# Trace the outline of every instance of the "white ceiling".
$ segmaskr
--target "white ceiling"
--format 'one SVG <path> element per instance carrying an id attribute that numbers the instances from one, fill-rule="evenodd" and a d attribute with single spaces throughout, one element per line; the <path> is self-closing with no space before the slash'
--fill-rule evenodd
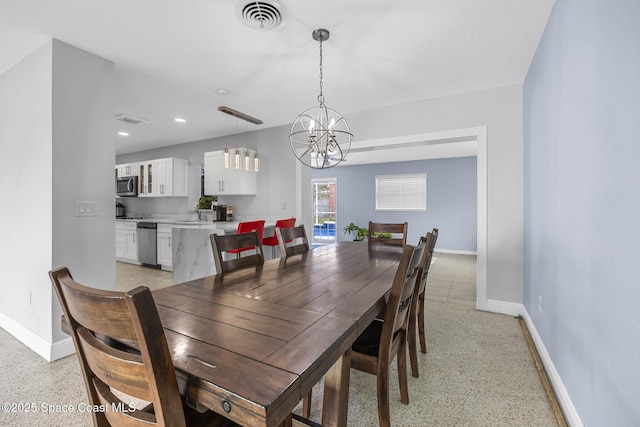
<path id="1" fill-rule="evenodd" d="M 236 16 L 236 6 L 250 1 L 216 0 L 0 0 L 0 74 L 52 37 L 110 60 L 116 64 L 116 112 L 148 119 L 148 123 L 135 125 L 117 124 L 114 134 L 118 154 L 204 139 L 254 129 L 254 125 L 239 121 L 218 111 L 218 106 L 225 105 L 263 120 L 262 128 L 290 124 L 301 111 L 316 105 L 319 88 L 319 45 L 310 35 L 315 28 L 327 28 L 332 34 L 324 44 L 324 92 L 327 106 L 337 110 L 348 118 L 349 113 L 523 82 L 554 0 L 322 0 L 281 0 L 286 9 L 285 25 L 270 31 L 260 31 L 246 27 Z M 115 135 L 118 130 L 129 131 L 128 138 Z M 175 124 L 174 117 L 186 118 L 186 124 Z M 228 95 L 217 94 L 219 88 L 228 89 Z"/>

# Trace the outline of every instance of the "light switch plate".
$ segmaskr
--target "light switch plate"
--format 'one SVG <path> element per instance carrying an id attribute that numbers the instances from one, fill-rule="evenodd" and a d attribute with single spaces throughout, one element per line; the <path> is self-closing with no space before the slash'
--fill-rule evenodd
<path id="1" fill-rule="evenodd" d="M 99 216 L 100 212 L 99 201 L 76 201 L 75 215 L 83 217 L 94 216 Z"/>

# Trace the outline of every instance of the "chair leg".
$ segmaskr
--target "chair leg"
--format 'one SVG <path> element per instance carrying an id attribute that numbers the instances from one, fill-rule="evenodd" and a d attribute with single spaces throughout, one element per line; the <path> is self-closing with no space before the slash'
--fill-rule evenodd
<path id="1" fill-rule="evenodd" d="M 389 374 L 388 376 L 389 366 L 385 368 L 379 369 L 377 371 L 377 397 L 379 421 L 380 427 L 391 427 L 390 419 L 389 396 Z"/>
<path id="2" fill-rule="evenodd" d="M 293 418 L 291 412 L 280 425 L 282 427 L 292 427 L 293 425 Z"/>
<path id="3" fill-rule="evenodd" d="M 421 352 L 426 353 L 425 324 L 425 291 L 419 295 L 418 302 L 418 335 L 419 333 Z"/>
<path id="4" fill-rule="evenodd" d="M 412 376 L 418 379 L 419 375 L 419 372 L 417 356 L 417 341 L 416 337 L 417 333 L 416 329 L 417 315 L 418 308 L 416 305 L 415 309 L 416 313 L 411 313 L 407 332 L 408 347 Z M 416 300 L 416 304 L 418 303 Z"/>
<path id="5" fill-rule="evenodd" d="M 407 378 L 406 353 L 407 346 L 406 345 L 406 341 L 400 343 L 400 346 L 397 355 L 397 363 L 399 384 L 400 388 L 401 401 L 404 405 L 409 403 L 409 398 Z"/>
<path id="6" fill-rule="evenodd" d="M 309 419 L 310 417 L 311 406 L 312 398 L 312 390 L 310 390 L 307 395 L 303 398 L 303 405 L 302 416 L 305 418 Z"/>
<path id="7" fill-rule="evenodd" d="M 276 255 L 276 246 L 272 246 L 272 259 L 275 259 Z"/>

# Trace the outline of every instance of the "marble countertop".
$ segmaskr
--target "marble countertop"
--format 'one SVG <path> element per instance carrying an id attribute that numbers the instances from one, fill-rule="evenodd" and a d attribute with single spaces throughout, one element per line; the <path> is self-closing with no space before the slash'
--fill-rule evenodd
<path id="1" fill-rule="evenodd" d="M 233 222 L 221 221 L 188 220 L 174 219 L 143 218 L 116 218 L 116 221 L 129 222 L 149 222 L 161 224 L 170 224 L 176 227 L 200 228 L 205 229 L 222 229 L 227 230 L 237 229 L 238 221 Z"/>

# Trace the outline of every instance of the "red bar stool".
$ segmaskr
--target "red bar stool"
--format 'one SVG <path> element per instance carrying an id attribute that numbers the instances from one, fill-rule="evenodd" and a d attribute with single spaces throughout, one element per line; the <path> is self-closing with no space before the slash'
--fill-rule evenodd
<path id="1" fill-rule="evenodd" d="M 237 234 L 246 233 L 257 230 L 261 241 L 263 239 L 263 235 L 265 220 L 255 220 L 257 221 L 239 222 L 237 230 Z M 226 252 L 237 254 L 238 259 L 240 257 L 240 253 L 249 250 L 256 249 L 253 245 L 252 247 L 248 247 L 239 249 L 233 249 Z"/>
<path id="2" fill-rule="evenodd" d="M 276 235 L 274 231 L 274 235 L 270 237 L 262 238 L 262 246 L 272 246 L 272 257 L 275 258 L 275 248 L 279 245 L 278 240 Z M 295 226 L 296 218 L 289 218 L 285 219 L 281 219 L 276 221 L 275 227 L 282 228 L 290 228 Z"/>

